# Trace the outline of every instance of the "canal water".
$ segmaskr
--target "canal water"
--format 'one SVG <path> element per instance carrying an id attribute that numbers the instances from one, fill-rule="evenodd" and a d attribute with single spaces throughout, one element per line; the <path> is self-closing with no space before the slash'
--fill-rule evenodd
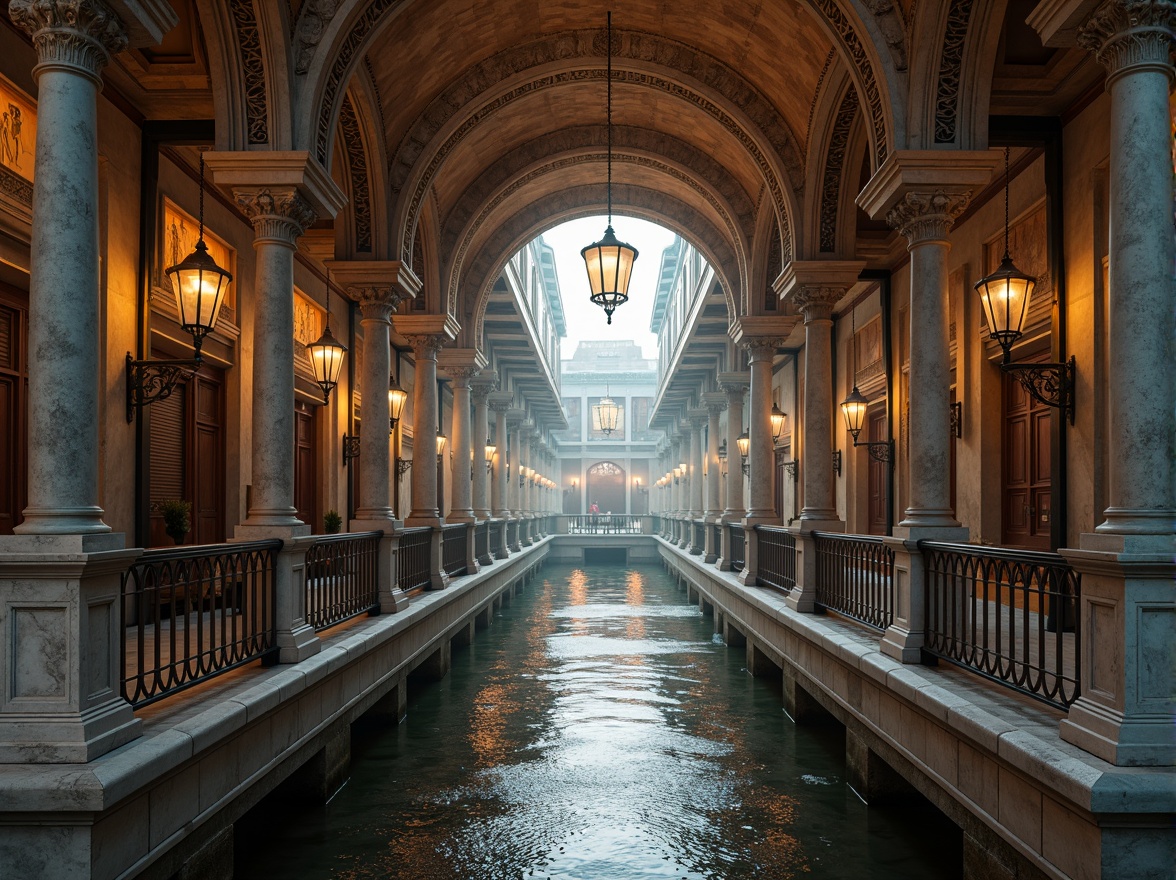
<path id="1" fill-rule="evenodd" d="M 549 566 L 465 648 L 455 649 L 450 675 L 412 691 L 404 723 L 356 737 L 349 780 L 324 807 L 285 813 L 279 803 L 267 802 L 237 827 L 237 878 L 353 878 L 622 880 L 626 878 L 824 878 L 941 880 L 960 876 L 959 832 L 930 807 L 867 808 L 845 781 L 843 736 L 834 728 L 796 728 L 781 708 L 779 686 L 747 675 L 743 649 L 728 649 L 713 633 L 713 625 L 660 568 L 601 565 L 582 568 Z"/>

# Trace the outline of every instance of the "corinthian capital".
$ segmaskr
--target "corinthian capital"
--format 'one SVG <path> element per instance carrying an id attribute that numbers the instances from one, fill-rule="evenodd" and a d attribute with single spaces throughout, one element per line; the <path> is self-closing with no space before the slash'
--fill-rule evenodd
<path id="1" fill-rule="evenodd" d="M 392 314 L 405 297 L 395 288 L 390 286 L 348 285 L 346 290 L 359 303 L 363 321 L 374 321 L 378 323 L 390 324 Z"/>
<path id="2" fill-rule="evenodd" d="M 316 213 L 310 203 L 294 188 L 285 189 L 252 188 L 248 189 L 234 189 L 235 200 L 253 224 L 255 231 L 255 240 L 270 240 L 293 246 L 297 240 L 315 221 Z"/>
<path id="3" fill-rule="evenodd" d="M 907 239 L 911 246 L 928 241 L 945 241 L 952 225 L 971 199 L 971 191 L 950 191 L 939 190 L 932 192 L 907 192 L 887 214 L 886 221 L 889 226 L 900 231 Z"/>
<path id="4" fill-rule="evenodd" d="M 442 334 L 406 334 L 405 337 L 412 349 L 416 358 L 422 359 L 436 360 L 438 354 L 450 338 Z"/>
<path id="5" fill-rule="evenodd" d="M 1079 29 L 1078 44 L 1093 52 L 1096 58 L 1108 69 L 1108 81 L 1129 70 L 1154 69 L 1163 71 L 1172 79 L 1173 69 L 1170 54 L 1176 41 L 1176 4 L 1171 0 L 1106 0 Z"/>
<path id="6" fill-rule="evenodd" d="M 848 288 L 833 286 L 802 286 L 796 288 L 791 295 L 791 301 L 804 316 L 806 324 L 819 320 L 830 320 L 833 309 L 843 296 Z"/>
<path id="7" fill-rule="evenodd" d="M 749 362 L 754 363 L 762 361 L 771 361 L 781 343 L 780 339 L 759 337 L 745 338 L 740 344 L 748 353 Z"/>
<path id="8" fill-rule="evenodd" d="M 30 34 L 38 55 L 37 72 L 49 68 L 65 68 L 98 82 L 100 73 L 113 55 L 124 50 L 129 42 L 127 30 L 120 18 L 101 0 L 10 0 L 9 13 L 13 22 Z"/>

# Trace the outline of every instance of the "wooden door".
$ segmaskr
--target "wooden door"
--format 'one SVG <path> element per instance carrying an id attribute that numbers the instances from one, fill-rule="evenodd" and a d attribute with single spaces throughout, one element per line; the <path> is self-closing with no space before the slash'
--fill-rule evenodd
<path id="1" fill-rule="evenodd" d="M 189 384 L 192 388 L 189 421 L 192 439 L 187 485 L 189 498 L 193 501 L 193 523 L 192 542 L 199 544 L 219 543 L 226 540 L 224 488 L 225 475 L 224 396 L 223 371 L 204 366 Z"/>
<path id="2" fill-rule="evenodd" d="M 868 535 L 888 535 L 888 464 L 876 460 L 869 456 L 867 477 L 868 483 Z M 867 427 L 869 442 L 886 442 L 887 408 L 883 405 L 871 408 L 867 415 L 868 422 Z"/>
<path id="3" fill-rule="evenodd" d="M 191 499 L 187 492 L 187 451 L 186 406 L 190 383 L 185 383 L 176 387 L 172 394 L 140 411 L 149 419 L 148 441 L 150 520 L 148 543 L 149 547 L 164 547 L 173 545 L 173 541 L 167 534 L 159 506 L 165 501 Z M 185 539 L 185 543 L 193 543 L 191 531 Z"/>
<path id="4" fill-rule="evenodd" d="M 1052 409 L 1034 399 L 1013 376 L 1005 374 L 1003 400 L 1003 477 L 1002 544 L 1034 550 L 1051 550 L 1051 447 Z M 1033 358 L 1039 362 L 1043 357 Z"/>
<path id="5" fill-rule="evenodd" d="M 295 406 L 295 446 L 294 503 L 300 520 L 310 525 L 315 533 L 321 532 L 322 524 L 317 505 L 317 449 L 316 414 L 319 408 L 300 402 Z"/>
<path id="6" fill-rule="evenodd" d="M 23 519 L 23 510 L 27 505 L 27 361 L 25 356 L 27 321 L 27 300 L 21 291 L 0 290 L 0 534 L 10 534 Z"/>

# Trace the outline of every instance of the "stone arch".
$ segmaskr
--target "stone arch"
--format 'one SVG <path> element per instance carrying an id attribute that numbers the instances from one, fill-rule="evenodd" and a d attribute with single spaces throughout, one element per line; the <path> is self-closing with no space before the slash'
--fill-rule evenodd
<path id="1" fill-rule="evenodd" d="M 394 194 L 399 189 L 394 218 L 401 249 L 405 247 L 416 211 L 444 162 L 462 139 L 476 127 L 490 121 L 494 115 L 515 100 L 539 89 L 552 88 L 605 78 L 605 68 L 593 69 L 563 67 L 524 71 L 528 75 L 512 79 L 509 88 L 490 99 L 481 101 L 462 117 L 450 116 L 426 145 L 417 141 L 425 132 L 413 130 L 405 136 L 392 161 L 391 175 Z M 698 89 L 683 87 L 678 74 L 672 79 L 656 71 L 627 68 L 614 62 L 614 82 L 624 82 L 656 90 L 689 104 L 708 115 L 736 138 L 758 167 L 787 238 L 789 251 L 793 247 L 794 225 L 790 219 L 795 213 L 795 189 L 801 184 L 798 147 L 792 153 L 797 164 L 781 168 L 780 155 L 769 144 L 765 145 L 749 119 L 736 115 L 736 109 L 721 106 Z M 404 153 L 409 148 L 412 159 Z"/>
<path id="2" fill-rule="evenodd" d="M 917 8 L 911 29 L 912 38 L 911 93 L 909 108 L 909 139 L 911 148 L 957 147 L 961 149 L 984 149 L 987 145 L 987 129 L 994 58 L 1001 31 L 1007 0 L 951 0 L 943 5 L 923 5 Z"/>
<path id="3" fill-rule="evenodd" d="M 447 302 L 456 303 L 464 277 L 466 258 L 483 228 L 490 224 L 496 213 L 512 196 L 533 182 L 589 161 L 604 165 L 606 152 L 590 149 L 580 149 L 545 158 L 531 165 L 513 169 L 502 180 L 497 189 L 486 194 L 476 206 L 476 210 L 453 239 L 444 238 L 447 273 Z M 731 278 L 739 278 L 741 287 L 745 286 L 747 258 L 746 239 L 736 222 L 732 208 L 717 194 L 689 176 L 688 172 L 664 161 L 661 156 L 613 150 L 613 166 L 638 165 L 669 177 L 678 183 L 684 183 L 708 204 L 723 225 L 724 238 L 736 263 L 727 268 Z M 749 199 L 744 208 L 752 209 Z"/>
<path id="4" fill-rule="evenodd" d="M 217 112 L 218 149 L 245 149 L 263 147 L 278 150 L 290 149 L 293 143 L 294 96 L 289 75 L 288 8 L 286 4 L 259 2 L 252 0 L 197 0 L 201 30 L 206 39 Z"/>
<path id="5" fill-rule="evenodd" d="M 549 134 L 514 149 L 481 171 L 472 185 L 467 188 L 458 202 L 448 210 L 443 224 L 442 243 L 445 253 L 452 253 L 472 219 L 519 175 L 523 175 L 540 163 L 554 160 L 559 156 L 602 149 L 606 144 L 606 128 L 601 125 L 584 125 Z M 727 206 L 733 224 L 744 239 L 750 240 L 755 230 L 756 201 L 724 167 L 710 156 L 684 141 L 648 130 L 629 126 L 614 126 L 612 135 L 614 152 L 658 157 L 664 162 L 692 175 L 695 181 L 709 189 L 715 198 Z"/>
<path id="6" fill-rule="evenodd" d="M 757 229 L 751 245 L 752 259 L 748 273 L 749 281 L 741 307 L 743 315 L 763 315 L 775 310 L 774 293 L 771 288 L 786 262 L 783 257 L 782 235 L 773 212 L 762 206 L 757 221 Z M 769 308 L 768 295 L 773 298 L 773 308 Z"/>
<path id="7" fill-rule="evenodd" d="M 880 48 L 894 41 L 886 36 L 889 29 L 883 22 L 888 4 L 883 0 L 809 0 L 808 6 L 832 39 L 849 71 L 869 124 L 872 167 L 877 170 L 893 150 L 905 148 L 907 141 L 906 97 L 907 89 L 906 52 L 884 51 Z M 880 10 L 877 16 L 872 10 L 876 7 Z"/>
<path id="8" fill-rule="evenodd" d="M 493 223 L 494 234 L 483 240 L 459 281 L 464 300 L 459 317 L 466 346 L 484 349 L 483 326 L 490 291 L 508 259 L 520 248 L 546 230 L 564 221 L 603 214 L 605 207 L 605 186 L 601 184 L 568 189 L 537 204 L 526 207 Z M 739 278 L 732 274 L 732 252 L 723 244 L 722 237 L 707 220 L 677 200 L 662 193 L 626 185 L 613 185 L 614 215 L 638 217 L 666 226 L 692 242 L 712 265 L 722 287 L 731 321 L 739 314 L 739 306 L 732 281 Z M 717 252 L 711 245 L 717 242 L 721 249 Z"/>
<path id="9" fill-rule="evenodd" d="M 386 222 L 381 212 L 387 200 L 381 197 L 383 178 L 381 163 L 377 157 L 382 153 L 372 145 L 379 143 L 379 128 L 373 124 L 370 106 L 362 89 L 357 85 L 347 93 L 341 108 L 337 136 L 339 142 L 334 161 L 344 163 L 343 171 L 347 184 L 348 203 L 340 213 L 337 224 L 343 253 L 367 259 L 381 259 L 386 251 Z"/>
<path id="10" fill-rule="evenodd" d="M 853 212 L 845 207 L 847 197 L 852 201 L 857 191 L 851 192 L 857 168 L 850 169 L 847 163 L 847 150 L 854 127 L 866 128 L 860 124 L 862 110 L 858 94 L 848 71 L 839 60 L 829 71 L 815 105 L 806 181 L 804 219 L 807 226 L 816 232 L 807 238 L 803 259 L 814 259 L 824 255 L 850 258 L 853 248 L 852 223 L 845 223 Z"/>

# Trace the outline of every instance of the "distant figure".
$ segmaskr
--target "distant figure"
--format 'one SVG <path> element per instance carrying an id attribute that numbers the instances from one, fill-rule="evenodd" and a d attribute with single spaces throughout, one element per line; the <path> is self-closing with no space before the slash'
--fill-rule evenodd
<path id="1" fill-rule="evenodd" d="M 598 506 L 596 502 L 592 502 L 589 509 L 590 514 L 595 515 L 599 514 L 599 510 Z"/>

